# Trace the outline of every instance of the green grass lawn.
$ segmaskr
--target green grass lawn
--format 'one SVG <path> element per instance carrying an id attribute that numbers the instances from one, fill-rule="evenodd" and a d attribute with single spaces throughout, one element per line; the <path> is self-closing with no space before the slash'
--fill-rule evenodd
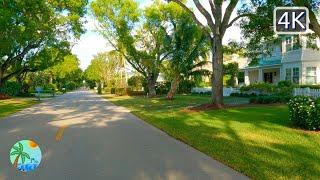
<path id="1" fill-rule="evenodd" d="M 5 100 L 0 100 L 0 118 L 2 118 L 14 113 L 20 111 L 33 105 L 37 103 L 38 102 L 33 99 L 35 98 L 15 98 L 11 99 Z"/>
<path id="2" fill-rule="evenodd" d="M 149 123 L 161 129 L 170 135 L 196 148 L 217 160 L 241 172 L 254 179 L 320 179 L 320 133 L 312 132 L 307 132 L 292 128 L 288 118 L 288 110 L 286 105 L 243 107 L 221 110 L 216 110 L 188 113 L 182 110 L 186 107 L 210 102 L 209 97 L 191 96 L 178 96 L 176 100 L 172 101 L 168 101 L 160 98 L 150 99 L 139 97 L 114 97 L 108 96 L 107 98 L 117 105 L 123 106 L 129 108 L 133 113 Z M 239 98 L 225 98 L 228 104 L 236 102 L 247 102 L 247 99 Z"/>

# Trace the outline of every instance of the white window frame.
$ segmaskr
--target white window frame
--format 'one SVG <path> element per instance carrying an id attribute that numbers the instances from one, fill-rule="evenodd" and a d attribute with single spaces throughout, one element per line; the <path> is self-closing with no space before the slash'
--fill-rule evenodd
<path id="1" fill-rule="evenodd" d="M 310 84 L 312 85 L 317 84 L 317 67 L 311 66 L 310 67 L 306 67 L 306 84 Z M 314 78 L 311 83 L 309 82 L 308 78 Z"/>

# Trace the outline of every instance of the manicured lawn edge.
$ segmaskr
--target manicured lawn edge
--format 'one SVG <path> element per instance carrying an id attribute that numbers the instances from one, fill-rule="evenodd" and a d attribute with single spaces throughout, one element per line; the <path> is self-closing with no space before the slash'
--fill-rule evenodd
<path id="1" fill-rule="evenodd" d="M 288 113 L 287 106 L 283 104 L 252 105 L 237 107 L 231 107 L 221 110 L 213 110 L 185 113 L 181 105 L 186 105 L 185 102 L 194 101 L 193 97 L 180 97 L 179 101 L 171 104 L 175 107 L 171 110 L 169 107 L 171 103 L 158 98 L 152 99 L 148 99 L 136 97 L 111 97 L 104 97 L 114 105 L 125 107 L 133 114 L 145 122 L 167 134 L 167 135 L 180 141 L 205 154 L 231 168 L 253 179 L 303 179 L 303 177 L 313 179 L 320 176 L 320 165 L 315 165 L 320 157 L 320 147 L 317 146 L 317 142 L 320 142 L 320 133 L 306 131 L 293 127 L 290 121 L 288 121 Z M 171 121 L 171 111 L 175 112 Z M 231 128 L 229 133 L 223 128 Z M 200 99 L 198 103 L 202 104 L 204 99 Z M 193 124 L 191 123 L 200 123 L 200 125 Z"/>

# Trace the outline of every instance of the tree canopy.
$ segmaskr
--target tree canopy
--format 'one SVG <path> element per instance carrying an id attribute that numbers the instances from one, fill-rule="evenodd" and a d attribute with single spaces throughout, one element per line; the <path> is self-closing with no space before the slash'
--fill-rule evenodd
<path id="1" fill-rule="evenodd" d="M 82 24 L 83 24 L 83 20 L 81 19 L 86 13 L 87 0 L 35 0 L 31 1 L 19 0 L 14 1 L 8 0 L 3 0 L 0 4 L 0 29 L 0 86 L 11 77 L 24 72 L 47 68 L 54 64 L 53 61 L 62 60 L 66 51 L 70 51 L 70 39 L 79 38 L 84 31 Z"/>
<path id="2" fill-rule="evenodd" d="M 148 85 L 149 95 L 153 97 L 156 93 L 155 88 L 155 84 L 158 78 L 160 66 L 163 61 L 170 53 L 168 50 L 169 42 L 166 33 L 159 15 L 158 6 L 152 6 L 148 7 L 144 10 L 140 9 L 138 3 L 133 0 L 123 0 L 119 1 L 107 0 L 98 0 L 90 4 L 96 18 L 97 18 L 100 23 L 100 31 L 113 47 L 119 52 L 120 52 L 130 65 L 143 76 L 147 79 Z M 156 1 L 154 5 L 156 5 L 161 1 Z"/>

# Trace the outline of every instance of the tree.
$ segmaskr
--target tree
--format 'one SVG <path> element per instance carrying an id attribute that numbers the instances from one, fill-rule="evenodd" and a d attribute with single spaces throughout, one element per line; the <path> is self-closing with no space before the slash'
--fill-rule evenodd
<path id="1" fill-rule="evenodd" d="M 173 99 L 176 93 L 180 83 L 184 79 L 189 79 L 193 75 L 197 74 L 202 75 L 208 75 L 211 73 L 207 71 L 200 68 L 207 63 L 206 58 L 207 54 L 209 51 L 208 45 L 209 43 L 208 38 L 204 35 L 199 27 L 194 22 L 191 16 L 188 16 L 188 13 L 182 8 L 176 4 L 172 3 L 168 4 L 161 4 L 159 10 L 158 14 L 162 15 L 162 24 L 167 24 L 166 32 L 169 32 L 167 36 L 170 37 L 171 46 L 170 44 L 172 54 L 168 58 L 167 63 L 165 63 L 165 70 L 167 77 L 171 82 L 171 86 L 169 91 L 167 95 L 167 99 Z"/>
<path id="2" fill-rule="evenodd" d="M 24 149 L 23 146 L 21 142 L 20 143 L 19 141 L 18 146 L 13 146 L 13 148 L 14 150 L 10 152 L 10 156 L 16 156 L 13 166 L 16 168 L 18 167 L 18 163 L 20 158 L 21 158 L 23 165 L 24 163 L 26 158 L 29 159 L 30 159 L 29 153 L 28 155 L 25 151 L 24 153 Z"/>
<path id="3" fill-rule="evenodd" d="M 94 57 L 94 58 L 89 66 L 86 70 L 85 72 L 87 79 L 94 81 L 98 84 L 98 88 L 101 88 L 105 86 L 116 86 L 116 87 L 120 86 L 124 86 L 124 84 L 121 84 L 123 80 L 123 61 L 114 53 L 116 52 L 108 52 L 106 53 L 100 53 Z"/>
<path id="4" fill-rule="evenodd" d="M 64 57 L 63 61 L 56 65 L 44 71 L 50 76 L 49 83 L 50 84 L 52 84 L 54 80 L 60 88 L 65 87 L 65 89 L 68 84 L 73 84 L 76 86 L 80 86 L 83 80 L 82 73 L 83 73 L 81 69 L 80 68 L 80 61 L 77 57 L 76 55 L 68 55 Z M 71 90 L 75 87 L 70 87 Z"/>
<path id="5" fill-rule="evenodd" d="M 230 0 L 224 14 L 223 15 L 222 5 L 225 0 L 206 0 L 206 1 L 210 8 L 210 11 L 205 8 L 202 3 L 198 0 L 193 0 L 194 4 L 207 21 L 208 27 L 201 23 L 192 10 L 185 5 L 184 1 L 180 0 L 168 0 L 176 3 L 186 10 L 190 14 L 206 36 L 210 39 L 212 56 L 212 65 L 213 69 L 212 84 L 212 100 L 215 106 L 222 108 L 224 104 L 223 101 L 223 50 L 222 41 L 224 37 L 226 30 L 234 24 L 238 20 L 243 17 L 250 16 L 250 14 L 241 14 L 235 18 L 231 20 L 231 16 L 237 5 L 240 0 Z"/>
<path id="6" fill-rule="evenodd" d="M 247 56 L 251 57 L 253 60 L 252 64 L 256 64 L 258 59 L 262 55 L 270 55 L 274 48 L 274 44 L 279 43 L 283 36 L 275 36 L 273 28 L 273 12 L 275 7 L 284 6 L 304 6 L 310 9 L 310 19 L 311 23 L 310 27 L 315 33 L 320 38 L 319 27 L 319 20 L 317 20 L 317 15 L 319 19 L 319 9 L 318 9 L 320 2 L 319 0 L 314 0 L 310 1 L 304 0 L 291 0 L 287 1 L 275 0 L 266 1 L 260 0 L 252 0 L 250 4 L 247 4 L 243 10 L 243 13 L 255 13 L 247 19 L 243 19 L 241 23 L 241 27 L 244 37 L 249 40 L 247 44 Z M 309 38 L 315 39 L 317 37 L 308 35 Z"/>
<path id="7" fill-rule="evenodd" d="M 319 12 L 320 2 L 319 0 L 293 0 L 294 5 L 297 6 L 303 6 L 308 8 L 309 10 L 310 25 L 310 29 L 312 29 L 319 38 L 320 36 L 320 19 L 319 21 L 320 16 Z"/>
<path id="8" fill-rule="evenodd" d="M 1 27 L 0 36 L 0 87 L 11 77 L 30 71 L 36 71 L 35 67 L 30 67 L 31 62 L 46 54 L 45 52 L 52 48 L 65 49 L 65 48 L 70 49 L 69 47 L 68 40 L 72 37 L 79 38 L 81 33 L 83 33 L 81 17 L 85 16 L 87 0 L 67 0 L 63 1 L 57 0 L 36 0 L 30 1 L 18 0 L 14 1 L 8 0 L 3 0 L 0 4 L 0 29 Z"/>
<path id="9" fill-rule="evenodd" d="M 149 95 L 151 97 L 156 96 L 155 85 L 159 75 L 159 71 L 162 61 L 171 53 L 167 51 L 169 42 L 162 24 L 156 17 L 159 16 L 155 13 L 149 13 L 153 11 L 146 9 L 144 13 L 138 7 L 137 1 L 129 0 L 121 0 L 117 1 L 111 0 L 98 0 L 91 3 L 91 8 L 95 16 L 98 20 L 100 24 L 100 33 L 105 37 L 115 50 L 122 54 L 129 64 L 147 80 Z M 158 8 L 156 7 L 148 7 L 151 8 Z"/>

